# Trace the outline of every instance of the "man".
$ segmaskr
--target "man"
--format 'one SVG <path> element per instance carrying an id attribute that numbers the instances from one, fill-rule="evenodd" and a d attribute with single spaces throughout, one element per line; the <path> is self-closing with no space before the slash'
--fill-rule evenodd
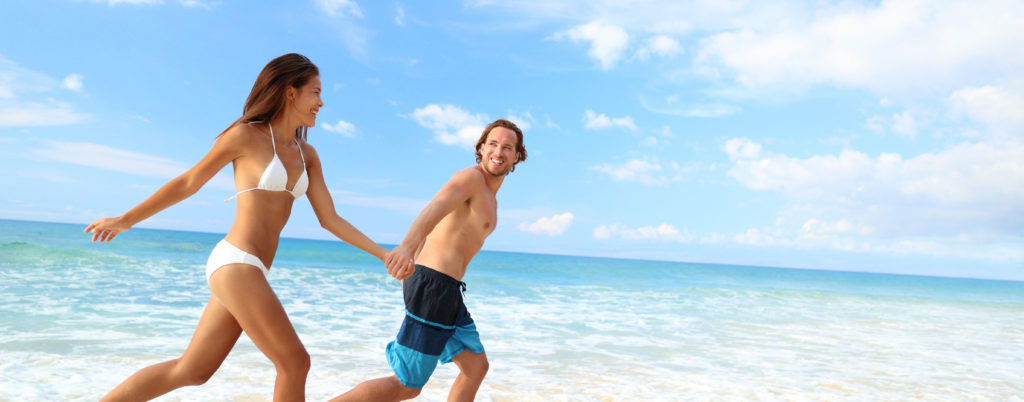
<path id="1" fill-rule="evenodd" d="M 416 397 L 431 375 L 439 360 L 443 363 L 454 361 L 461 371 L 450 390 L 449 400 L 473 400 L 488 368 L 487 358 L 474 324 L 461 298 L 466 285 L 461 280 L 470 261 L 480 250 L 487 236 L 493 232 L 497 219 L 496 193 L 509 173 L 527 157 L 521 130 L 510 121 L 498 119 L 485 128 L 475 147 L 477 165 L 457 172 L 415 219 L 403 241 L 385 257 L 387 272 L 403 282 L 406 316 L 396 339 L 387 346 L 386 355 L 395 375 L 364 382 L 332 401 L 397 401 Z"/>

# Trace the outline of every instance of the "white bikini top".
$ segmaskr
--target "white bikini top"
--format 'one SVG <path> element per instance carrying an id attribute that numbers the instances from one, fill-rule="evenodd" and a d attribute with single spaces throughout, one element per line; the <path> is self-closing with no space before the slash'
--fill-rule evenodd
<path id="1" fill-rule="evenodd" d="M 233 196 L 224 201 L 226 202 L 235 198 L 239 195 L 246 192 L 258 190 L 273 191 L 286 191 L 292 194 L 295 199 L 300 198 L 306 191 L 308 187 L 308 179 L 304 161 L 304 157 L 301 150 L 301 144 L 299 147 L 300 157 L 302 161 L 303 169 L 301 175 L 291 190 L 286 189 L 288 178 L 287 170 L 276 154 L 276 144 L 274 139 L 272 126 L 268 125 L 270 132 L 271 141 L 274 152 L 274 156 L 265 169 L 256 187 L 239 191 Z"/>

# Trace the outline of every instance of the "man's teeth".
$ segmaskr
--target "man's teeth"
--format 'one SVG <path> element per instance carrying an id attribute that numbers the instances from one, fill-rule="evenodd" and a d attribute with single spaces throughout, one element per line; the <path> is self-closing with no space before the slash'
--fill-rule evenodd
<path id="1" fill-rule="evenodd" d="M 490 159 L 490 160 L 493 164 L 497 164 L 499 165 L 503 163 L 503 162 L 493 159 Z"/>

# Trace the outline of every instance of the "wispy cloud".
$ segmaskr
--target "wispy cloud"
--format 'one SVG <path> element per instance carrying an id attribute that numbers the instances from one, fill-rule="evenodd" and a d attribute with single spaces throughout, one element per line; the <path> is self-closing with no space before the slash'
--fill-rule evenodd
<path id="1" fill-rule="evenodd" d="M 81 92 L 82 86 L 82 75 L 72 74 L 60 82 L 44 74 L 25 68 L 14 62 L 0 56 L 0 126 L 45 126 L 74 124 L 90 118 L 89 114 L 78 112 L 68 103 L 48 97 L 60 87 Z"/>
<path id="2" fill-rule="evenodd" d="M 743 110 L 739 107 L 726 104 L 715 101 L 705 104 L 684 104 L 680 102 L 678 95 L 673 95 L 666 98 L 664 102 L 658 101 L 650 101 L 644 97 L 640 96 L 640 104 L 647 110 L 655 113 L 686 117 L 709 118 L 717 118 L 724 117 L 736 114 Z"/>
<path id="3" fill-rule="evenodd" d="M 607 240 L 613 238 L 618 238 L 628 240 L 651 240 L 658 241 L 679 242 L 684 243 L 693 241 L 696 237 L 685 231 L 681 231 L 671 224 L 663 223 L 657 226 L 644 226 L 633 228 L 623 225 L 614 224 L 597 226 L 593 233 L 593 238 L 600 240 Z"/>
<path id="4" fill-rule="evenodd" d="M 405 15 L 405 11 L 402 5 L 398 4 L 396 7 L 396 13 L 394 19 L 396 25 L 404 27 L 405 25 L 404 21 Z"/>
<path id="5" fill-rule="evenodd" d="M 179 3 L 183 6 L 191 8 L 201 8 L 211 10 L 212 8 L 208 3 L 203 1 L 197 0 L 180 0 Z"/>
<path id="6" fill-rule="evenodd" d="M 161 4 L 164 2 L 161 0 L 105 0 L 94 0 L 93 3 L 106 3 L 111 6 L 115 6 L 120 4 L 139 5 L 152 5 Z"/>
<path id="7" fill-rule="evenodd" d="M 314 0 L 314 2 L 319 9 L 327 15 L 333 17 L 348 17 L 363 18 L 362 12 L 359 6 L 356 2 L 349 0 Z"/>
<path id="8" fill-rule="evenodd" d="M 328 18 L 327 27 L 337 33 L 352 57 L 358 61 L 366 63 L 369 57 L 369 41 L 376 33 L 358 22 L 364 17 L 360 7 L 354 0 L 313 0 L 313 4 Z"/>
<path id="9" fill-rule="evenodd" d="M 692 175 L 706 168 L 703 163 L 695 162 L 686 165 L 682 165 L 674 161 L 662 162 L 656 157 L 634 158 L 617 165 L 609 164 L 596 165 L 592 169 L 606 175 L 611 179 L 615 181 L 633 182 L 651 186 L 663 186 L 683 180 L 688 175 Z"/>
<path id="10" fill-rule="evenodd" d="M 349 205 L 390 210 L 401 213 L 408 216 L 416 216 L 429 202 L 429 200 L 408 198 L 391 196 L 369 195 L 341 190 L 332 190 L 330 192 L 336 203 L 344 205 Z"/>
<path id="11" fill-rule="evenodd" d="M 91 117 L 91 115 L 77 112 L 69 104 L 54 102 L 45 103 L 37 102 L 6 102 L 0 101 L 0 126 L 12 126 L 16 127 L 35 126 L 67 125 L 81 122 Z"/>
<path id="12" fill-rule="evenodd" d="M 163 179 L 169 179 L 177 176 L 187 171 L 190 166 L 184 163 L 169 158 L 110 147 L 106 145 L 84 142 L 45 141 L 42 148 L 36 149 L 30 152 L 35 156 L 46 160 L 83 166 L 133 175 Z M 212 178 L 208 184 L 218 188 L 234 189 L 233 179 L 228 175 L 221 173 Z"/>
<path id="13" fill-rule="evenodd" d="M 653 55 L 664 57 L 669 57 L 678 54 L 682 51 L 682 45 L 675 39 L 669 36 L 663 35 L 657 35 L 647 39 L 646 43 L 636 52 L 635 57 L 641 60 L 649 59 Z"/>
<path id="14" fill-rule="evenodd" d="M 510 110 L 507 115 L 507 119 L 511 121 L 523 131 L 531 129 L 533 124 L 537 121 L 530 112 L 521 113 L 514 111 Z"/>
<path id="15" fill-rule="evenodd" d="M 60 142 L 52 141 L 46 143 L 44 148 L 36 150 L 35 154 L 49 160 L 143 176 L 163 178 L 170 178 L 180 174 L 187 170 L 188 166 L 180 162 L 169 158 L 119 149 L 99 144 L 84 142 Z"/>
<path id="16" fill-rule="evenodd" d="M 584 128 L 594 130 L 604 129 L 618 127 L 627 129 L 631 131 L 636 131 L 637 127 L 633 121 L 632 117 L 628 116 L 619 118 L 612 118 L 600 112 L 600 114 L 588 109 L 584 113 L 583 118 Z"/>

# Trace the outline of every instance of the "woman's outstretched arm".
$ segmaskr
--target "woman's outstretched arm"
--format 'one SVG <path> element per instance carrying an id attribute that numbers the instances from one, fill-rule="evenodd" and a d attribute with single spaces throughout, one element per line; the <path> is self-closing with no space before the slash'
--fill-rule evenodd
<path id="1" fill-rule="evenodd" d="M 249 134 L 245 131 L 253 129 L 243 125 L 235 125 L 219 137 L 209 152 L 195 165 L 187 171 L 171 180 L 145 200 L 121 216 L 99 219 L 88 226 L 83 232 L 93 234 L 92 241 L 110 241 L 118 234 L 127 230 L 136 224 L 187 198 L 195 193 L 221 169 L 239 156 Z"/>
<path id="2" fill-rule="evenodd" d="M 303 151 L 307 156 L 306 160 L 309 182 L 309 186 L 306 195 L 322 227 L 336 236 L 341 240 L 377 257 L 383 261 L 388 251 L 366 236 L 347 221 L 338 215 L 331 196 L 324 180 L 320 160 L 315 150 L 310 144 L 303 143 Z"/>

